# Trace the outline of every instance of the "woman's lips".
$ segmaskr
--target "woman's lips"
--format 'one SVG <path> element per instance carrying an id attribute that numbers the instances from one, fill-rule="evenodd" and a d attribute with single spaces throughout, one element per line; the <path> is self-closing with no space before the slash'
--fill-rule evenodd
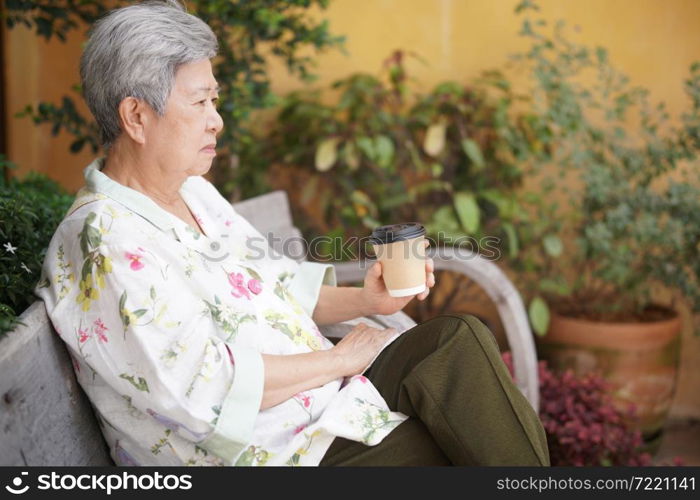
<path id="1" fill-rule="evenodd" d="M 207 154 L 216 155 L 216 150 L 214 146 L 208 146 L 204 148 L 203 147 L 201 151 Z"/>

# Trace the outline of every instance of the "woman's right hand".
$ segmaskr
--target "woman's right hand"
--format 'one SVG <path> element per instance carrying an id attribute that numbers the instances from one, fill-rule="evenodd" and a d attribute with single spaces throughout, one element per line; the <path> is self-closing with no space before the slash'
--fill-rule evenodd
<path id="1" fill-rule="evenodd" d="M 384 329 L 379 329 L 371 327 L 363 323 L 361 323 L 356 326 L 337 343 L 332 349 L 333 353 L 340 362 L 343 371 L 342 376 L 348 377 L 362 373 L 365 369 L 379 352 L 392 335 L 396 334 L 396 329 L 392 328 Z"/>
<path id="2" fill-rule="evenodd" d="M 299 392 L 320 387 L 340 377 L 348 377 L 360 374 L 369 365 L 392 335 L 396 334 L 396 329 L 377 329 L 361 323 L 355 327 L 331 349 L 296 354 L 278 355 L 262 354 L 265 371 L 265 384 L 260 408 L 265 409 L 284 402 Z"/>

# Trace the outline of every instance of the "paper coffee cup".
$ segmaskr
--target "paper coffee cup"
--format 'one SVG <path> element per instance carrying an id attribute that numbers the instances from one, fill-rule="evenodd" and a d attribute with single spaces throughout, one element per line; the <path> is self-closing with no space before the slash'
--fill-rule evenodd
<path id="1" fill-rule="evenodd" d="M 425 229 L 420 223 L 411 222 L 382 226 L 375 229 L 372 233 L 370 240 L 378 260 L 382 265 L 382 275 L 389 294 L 393 297 L 404 297 L 418 294 L 426 290 L 425 249 L 424 243 Z"/>

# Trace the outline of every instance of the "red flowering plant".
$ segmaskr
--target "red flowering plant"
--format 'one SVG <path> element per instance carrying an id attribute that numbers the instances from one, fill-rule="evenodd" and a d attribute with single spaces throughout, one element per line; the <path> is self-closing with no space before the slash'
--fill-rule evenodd
<path id="1" fill-rule="evenodd" d="M 627 413 L 618 409 L 613 405 L 611 397 L 606 391 L 608 383 L 599 375 L 592 373 L 577 377 L 571 370 L 561 373 L 551 372 L 544 361 L 539 361 L 540 410 L 539 415 L 547 436 L 551 465 L 556 466 L 645 466 L 652 465 L 652 456 L 642 449 L 643 442 L 640 431 L 631 429 L 627 423 L 634 414 L 634 409 L 630 408 Z M 511 352 L 504 352 L 502 357 L 512 376 L 514 376 Z M 674 464 L 681 465 L 682 461 L 676 457 Z"/>

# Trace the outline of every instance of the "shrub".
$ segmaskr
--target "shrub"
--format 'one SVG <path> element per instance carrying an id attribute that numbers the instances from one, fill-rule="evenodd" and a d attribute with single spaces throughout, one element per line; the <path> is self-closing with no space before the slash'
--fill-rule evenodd
<path id="1" fill-rule="evenodd" d="M 40 276 L 42 264 L 46 249 L 57 226 L 72 203 L 73 197 L 65 193 L 56 183 L 44 176 L 36 173 L 32 173 L 21 181 L 14 179 L 6 181 L 4 176 L 0 176 L 0 335 L 14 328 L 17 323 L 17 317 L 34 301 L 33 290 Z M 7 167 L 8 163 L 0 155 L 0 167 Z"/>
<path id="2" fill-rule="evenodd" d="M 526 126 L 513 110 L 518 98 L 498 71 L 486 72 L 472 83 L 465 85 L 445 81 L 425 95 L 413 88 L 405 63 L 408 53 L 397 51 L 386 59 L 380 77 L 358 72 L 335 82 L 326 91 L 339 93 L 338 100 L 328 105 L 320 91 L 295 92 L 289 95 L 277 115 L 258 137 L 259 149 L 241 157 L 247 163 L 259 162 L 261 171 L 269 165 L 273 184 L 299 195 L 292 198 L 295 210 L 304 213 L 300 220 L 312 219 L 311 227 L 302 228 L 310 237 L 324 234 L 334 237 L 364 237 L 377 225 L 399 221 L 418 220 L 425 224 L 430 236 L 453 244 L 460 242 L 476 252 L 487 236 L 494 245 L 516 231 L 511 222 L 520 211 L 513 193 L 521 185 L 523 174 L 517 160 L 529 146 L 526 139 Z"/>
<path id="3" fill-rule="evenodd" d="M 662 102 L 654 104 L 648 89 L 634 84 L 614 65 L 606 49 L 579 44 L 561 20 L 551 30 L 545 20 L 529 15 L 539 9 L 532 0 L 525 0 L 519 5 L 525 16 L 521 32 L 529 42 L 526 50 L 516 56 L 531 83 L 530 119 L 535 125 L 531 141 L 549 145 L 551 155 L 531 158 L 533 171 L 539 172 L 542 189 L 530 193 L 526 211 L 532 215 L 532 224 L 516 224 L 520 252 L 507 262 L 522 293 L 530 303 L 529 312 L 536 334 L 546 334 L 551 310 L 562 315 L 601 321 L 649 321 L 657 318 L 659 304 L 672 309 L 684 302 L 700 318 L 700 268 L 697 257 L 700 240 L 700 178 L 697 167 L 700 161 L 700 61 L 691 64 L 688 78 L 680 83 L 688 99 L 682 113 L 672 117 Z M 669 290 L 671 299 L 659 303 L 658 290 Z"/>
<path id="4" fill-rule="evenodd" d="M 643 443 L 640 431 L 631 429 L 626 422 L 633 416 L 633 408 L 626 414 L 615 408 L 607 391 L 608 387 L 607 382 L 597 374 L 588 374 L 578 377 L 571 370 L 561 373 L 551 372 L 544 361 L 539 361 L 540 409 L 539 415 L 547 436 L 551 465 L 557 466 L 652 466 L 650 454 L 641 450 Z M 514 374 L 511 353 L 503 353 L 503 358 L 512 375 Z"/>

